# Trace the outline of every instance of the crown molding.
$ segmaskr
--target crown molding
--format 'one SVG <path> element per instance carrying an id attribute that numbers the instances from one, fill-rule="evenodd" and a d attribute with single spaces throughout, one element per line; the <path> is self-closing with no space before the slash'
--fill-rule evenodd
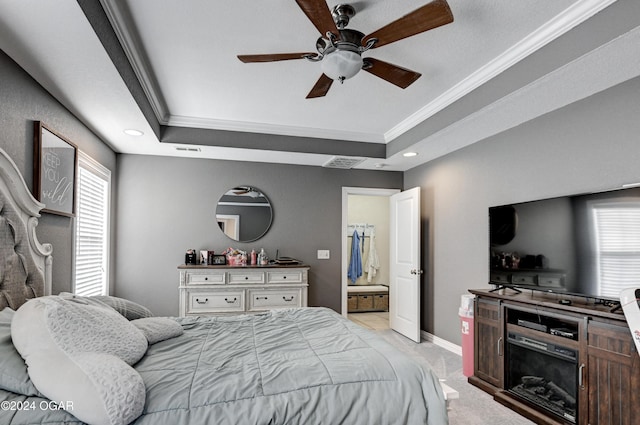
<path id="1" fill-rule="evenodd" d="M 376 143 L 385 143 L 384 135 L 379 133 L 357 132 L 349 132 L 325 129 L 306 127 L 285 126 L 272 124 L 247 122 L 189 116 L 171 115 L 161 93 L 159 86 L 153 76 L 152 69 L 144 54 L 137 36 L 128 29 L 134 27 L 129 17 L 117 0 L 100 0 L 106 14 L 145 93 L 160 124 L 166 126 L 189 127 L 206 129 L 294 136 Z"/>
<path id="2" fill-rule="evenodd" d="M 315 128 L 286 126 L 263 123 L 255 123 L 196 117 L 171 115 L 162 96 L 161 91 L 152 73 L 150 64 L 142 53 L 137 37 L 128 30 L 132 23 L 128 16 L 122 9 L 117 0 L 100 0 L 111 24 L 138 78 L 160 124 L 170 126 L 188 127 L 257 133 L 356 141 L 364 141 L 372 143 L 387 143 L 395 139 L 458 100 L 504 71 L 618 0 L 583 0 L 575 3 L 504 53 L 478 70 L 383 134 L 360 132 L 347 132 Z"/>
<path id="3" fill-rule="evenodd" d="M 361 132 L 351 132 L 317 128 L 277 125 L 262 123 L 217 119 L 201 118 L 196 117 L 171 115 L 166 125 L 176 127 L 185 127 L 216 130 L 221 130 L 241 132 L 303 137 L 373 143 L 385 143 L 384 136 L 381 134 Z"/>
<path id="4" fill-rule="evenodd" d="M 133 35 L 128 29 L 134 26 L 129 17 L 122 9 L 122 7 L 117 0 L 100 0 L 100 1 L 112 27 L 133 69 L 160 124 L 166 124 L 170 116 L 166 103 L 163 98 L 159 87 L 151 71 L 151 67 L 147 59 L 141 52 L 140 44 L 137 36 Z"/>
<path id="5" fill-rule="evenodd" d="M 492 61 L 483 66 L 453 87 L 385 133 L 384 140 L 388 143 L 437 113 L 517 63 L 610 5 L 618 0 L 583 0 L 575 3 L 564 11 L 543 25 L 530 35 L 519 42 Z"/>
<path id="6" fill-rule="evenodd" d="M 587 53 L 474 112 L 422 140 L 413 146 L 419 153 L 422 161 L 427 162 L 456 151 L 554 111 L 597 94 L 640 76 L 640 63 L 637 59 L 640 55 L 640 25 Z M 386 158 L 393 167 L 399 159 L 401 153 L 395 153 L 393 158 Z"/>

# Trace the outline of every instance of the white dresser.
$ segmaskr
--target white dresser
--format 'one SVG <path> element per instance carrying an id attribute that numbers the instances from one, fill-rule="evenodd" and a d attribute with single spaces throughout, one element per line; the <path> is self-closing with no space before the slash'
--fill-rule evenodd
<path id="1" fill-rule="evenodd" d="M 180 297 L 179 316 L 208 315 L 230 313 L 256 312 L 279 308 L 296 307 L 307 307 L 309 265 L 286 266 L 278 265 L 256 266 L 244 266 L 182 265 L 178 267 L 180 275 Z"/>

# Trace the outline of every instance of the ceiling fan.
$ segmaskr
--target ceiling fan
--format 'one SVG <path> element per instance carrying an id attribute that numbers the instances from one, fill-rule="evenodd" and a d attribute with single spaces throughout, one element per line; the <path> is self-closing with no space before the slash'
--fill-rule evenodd
<path id="1" fill-rule="evenodd" d="M 317 52 L 262 54 L 237 56 L 244 63 L 268 62 L 297 59 L 306 59 L 321 63 L 323 73 L 306 98 L 313 98 L 325 96 L 335 79 L 341 82 L 356 75 L 362 69 L 403 89 L 415 82 L 422 74 L 370 57 L 363 58 L 362 53 L 429 30 L 453 22 L 453 15 L 446 0 L 435 0 L 400 18 L 366 36 L 360 31 L 345 28 L 357 11 L 349 4 L 339 4 L 330 11 L 324 0 L 296 0 L 297 4 L 321 34 L 316 43 Z"/>
<path id="2" fill-rule="evenodd" d="M 253 198 L 264 196 L 259 190 L 249 186 L 240 186 L 232 189 L 226 193 L 226 195 L 245 196 L 249 196 Z"/>

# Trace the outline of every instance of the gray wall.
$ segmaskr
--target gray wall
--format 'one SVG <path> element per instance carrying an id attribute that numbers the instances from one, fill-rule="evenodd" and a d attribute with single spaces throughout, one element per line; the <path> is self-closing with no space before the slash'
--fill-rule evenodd
<path id="1" fill-rule="evenodd" d="M 115 214 L 112 243 L 112 281 L 115 294 L 148 304 L 156 314 L 177 314 L 177 265 L 183 262 L 185 248 L 221 250 L 231 245 L 247 249 L 264 247 L 272 257 L 279 248 L 281 255 L 298 257 L 311 265 L 310 305 L 323 305 L 340 310 L 340 219 L 342 186 L 394 188 L 422 186 L 424 295 L 422 329 L 455 343 L 460 341 L 457 311 L 461 296 L 469 288 L 487 288 L 488 262 L 488 206 L 619 187 L 624 183 L 640 181 L 638 135 L 640 131 L 640 80 L 636 79 L 407 172 L 403 173 L 334 170 L 312 167 L 125 155 L 117 155 L 7 56 L 0 51 L 0 145 L 16 163 L 28 186 L 32 188 L 33 135 L 32 122 L 39 119 L 65 136 L 112 171 Z M 215 202 L 226 189 L 241 184 L 253 184 L 265 191 L 274 205 L 274 225 L 264 238 L 254 244 L 235 244 L 220 233 L 214 222 Z M 39 229 L 39 240 L 54 244 L 54 292 L 71 289 L 73 234 L 72 219 L 43 213 Z M 331 249 L 331 260 L 315 260 L 317 249 Z"/>
<path id="2" fill-rule="evenodd" d="M 116 155 L 112 150 L 34 80 L 0 49 L 0 146 L 13 159 L 24 178 L 29 188 L 33 189 L 33 142 L 34 138 L 33 121 L 42 121 L 52 129 L 74 143 L 90 156 L 112 171 L 112 181 L 116 182 Z M 73 218 L 44 213 L 39 221 L 38 236 L 41 243 L 53 243 L 53 292 L 70 291 L 72 280 Z M 113 276 L 113 264 L 111 270 Z"/>
<path id="3" fill-rule="evenodd" d="M 230 246 L 247 250 L 264 248 L 270 257 L 274 258 L 277 249 L 282 256 L 295 257 L 310 265 L 309 305 L 324 306 L 341 311 L 341 206 L 343 186 L 389 188 L 402 188 L 402 172 L 343 170 L 304 166 L 131 155 L 119 155 L 118 213 L 116 295 L 142 303 L 158 315 L 178 315 L 178 265 L 183 263 L 186 249 L 211 249 L 219 252 Z M 264 237 L 253 243 L 236 243 L 222 234 L 215 221 L 216 202 L 227 190 L 238 185 L 250 185 L 262 190 L 273 205 L 273 225 Z M 330 249 L 331 260 L 317 260 L 317 249 Z"/>
<path id="4" fill-rule="evenodd" d="M 640 79 L 636 78 L 576 103 L 404 173 L 404 188 L 421 186 L 424 242 L 423 264 L 428 265 L 424 286 L 426 311 L 423 317 L 423 329 L 451 342 L 460 343 L 459 321 L 457 314 L 461 296 L 470 288 L 488 288 L 488 207 L 492 206 L 569 194 L 597 191 L 618 187 L 625 183 L 640 182 Z"/>

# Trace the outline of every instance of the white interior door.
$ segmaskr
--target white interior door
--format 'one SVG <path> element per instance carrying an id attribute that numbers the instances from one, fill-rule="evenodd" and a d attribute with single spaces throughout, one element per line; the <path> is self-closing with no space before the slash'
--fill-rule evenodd
<path id="1" fill-rule="evenodd" d="M 420 342 L 420 284 L 422 271 L 420 267 L 420 188 L 417 187 L 391 196 L 390 201 L 390 292 L 389 320 L 391 328 L 416 342 Z"/>
<path id="2" fill-rule="evenodd" d="M 388 198 L 393 195 L 401 192 L 397 189 L 372 188 L 352 187 L 343 187 L 342 190 L 342 263 L 342 270 L 341 274 L 342 278 L 342 313 L 345 318 L 348 314 L 348 285 L 349 281 L 347 275 L 350 256 L 351 251 L 348 248 L 348 236 L 352 236 L 347 230 L 349 222 L 349 195 L 378 196 Z M 387 267 L 387 262 L 384 266 Z M 389 258 L 384 259 L 388 261 Z M 388 282 L 382 282 L 385 284 Z"/>

